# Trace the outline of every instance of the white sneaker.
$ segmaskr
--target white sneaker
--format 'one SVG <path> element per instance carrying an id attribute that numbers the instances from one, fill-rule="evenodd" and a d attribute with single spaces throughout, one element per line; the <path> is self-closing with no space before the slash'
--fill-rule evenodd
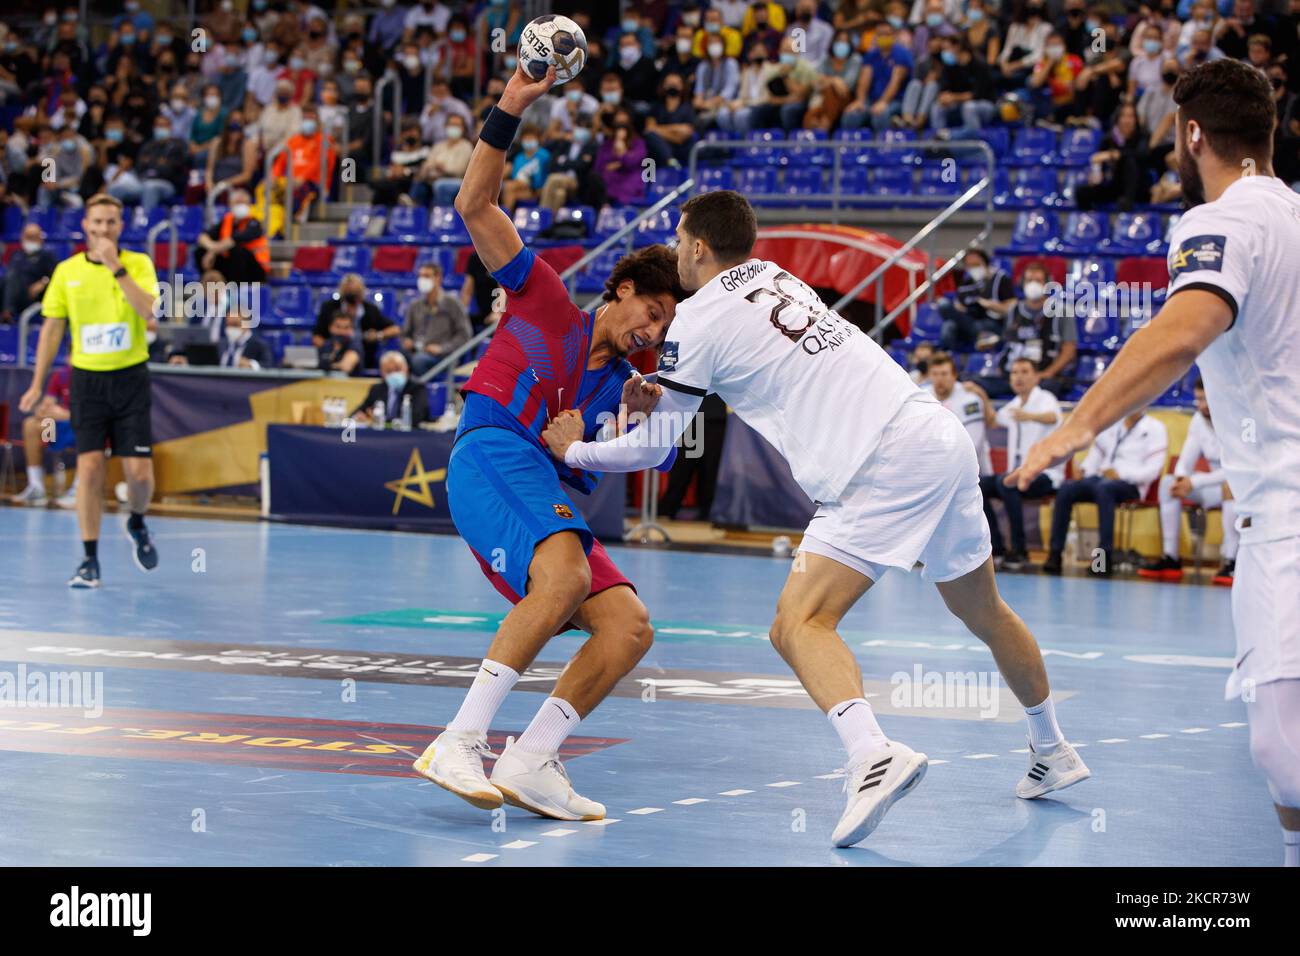
<path id="1" fill-rule="evenodd" d="M 76 485 L 74 485 L 53 500 L 56 507 L 63 509 L 76 509 Z"/>
<path id="2" fill-rule="evenodd" d="M 28 484 L 26 488 L 20 493 L 11 497 L 12 503 L 33 506 L 42 506 L 46 504 L 48 499 L 45 490 L 41 486 L 34 484 Z"/>
<path id="3" fill-rule="evenodd" d="M 492 755 L 485 733 L 446 730 L 431 743 L 412 766 L 418 774 L 480 809 L 496 809 L 502 805 L 502 795 L 488 780 L 483 769 L 483 757 Z"/>
<path id="4" fill-rule="evenodd" d="M 1088 778 L 1091 772 L 1070 744 L 1063 740 L 1050 750 L 1041 752 L 1036 751 L 1030 742 L 1030 768 L 1025 777 L 1018 782 L 1016 789 L 1017 796 L 1026 799 L 1031 799 L 1066 788 Z"/>
<path id="5" fill-rule="evenodd" d="M 847 847 L 862 841 L 876 828 L 892 805 L 916 787 L 924 776 L 928 765 L 928 757 L 896 741 L 890 741 L 882 748 L 874 751 L 858 764 L 848 769 L 844 786 L 848 795 L 846 808 L 832 835 L 836 847 Z"/>
<path id="6" fill-rule="evenodd" d="M 602 804 L 586 799 L 575 792 L 557 753 L 541 754 L 524 751 L 514 745 L 514 738 L 507 738 L 507 746 L 493 768 L 490 782 L 502 795 L 507 802 L 542 816 L 558 820 L 583 821 L 603 819 L 606 811 Z"/>

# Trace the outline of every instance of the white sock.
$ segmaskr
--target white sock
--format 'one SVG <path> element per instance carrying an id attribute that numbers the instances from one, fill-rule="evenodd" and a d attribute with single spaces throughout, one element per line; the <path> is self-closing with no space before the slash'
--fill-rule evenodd
<path id="1" fill-rule="evenodd" d="M 29 465 L 26 470 L 29 486 L 35 486 L 44 490 L 44 484 L 45 474 L 43 466 L 39 465 Z"/>
<path id="2" fill-rule="evenodd" d="M 1033 748 L 1040 752 L 1052 749 L 1064 739 L 1057 722 L 1052 699 L 1049 693 L 1048 698 L 1038 705 L 1025 710 L 1028 721 L 1030 741 Z"/>
<path id="3" fill-rule="evenodd" d="M 549 697 L 541 706 L 532 721 L 516 742 L 517 746 L 530 753 L 547 754 L 556 753 L 567 736 L 575 730 L 582 719 L 572 705 L 560 698 Z"/>
<path id="4" fill-rule="evenodd" d="M 846 766 L 851 766 L 861 761 L 866 755 L 888 743 L 888 739 L 880 727 L 869 703 L 863 698 L 855 698 L 841 702 L 830 709 L 826 714 L 848 753 L 849 759 Z"/>
<path id="5" fill-rule="evenodd" d="M 1283 829 L 1284 855 L 1284 867 L 1300 868 L 1300 831 Z"/>
<path id="6" fill-rule="evenodd" d="M 519 678 L 519 674 L 508 666 L 485 658 L 454 719 L 447 726 L 447 730 L 486 732 L 497 711 L 507 695 Z"/>

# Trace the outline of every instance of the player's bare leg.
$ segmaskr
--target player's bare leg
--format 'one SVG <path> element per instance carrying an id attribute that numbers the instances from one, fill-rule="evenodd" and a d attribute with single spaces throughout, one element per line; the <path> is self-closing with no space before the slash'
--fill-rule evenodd
<path id="1" fill-rule="evenodd" d="M 102 516 L 104 487 L 106 466 L 104 453 L 100 451 L 79 453 L 77 460 L 78 479 L 76 497 L 78 521 L 85 554 L 81 563 L 68 583 L 73 588 L 100 588 L 100 570 L 97 554 L 100 524 Z"/>
<path id="2" fill-rule="evenodd" d="M 566 531 L 549 536 L 536 546 L 529 567 L 528 593 L 506 615 L 455 718 L 414 763 L 416 772 L 481 809 L 490 809 L 502 805 L 502 793 L 488 781 L 482 767 L 483 757 L 491 755 L 486 736 L 491 720 L 521 674 L 560 627 L 570 620 L 589 594 L 592 575 L 578 534 Z"/>
<path id="3" fill-rule="evenodd" d="M 565 668 L 551 696 L 541 704 L 535 717 L 517 741 L 510 741 L 494 767 L 490 780 L 508 802 L 544 816 L 566 820 L 603 818 L 604 806 L 576 794 L 557 754 L 565 738 L 575 731 L 580 721 L 598 705 L 621 678 L 631 671 L 649 648 L 654 638 L 647 611 L 631 588 L 619 584 L 587 599 L 570 620 L 591 635 Z"/>
<path id="4" fill-rule="evenodd" d="M 846 612 L 870 589 L 872 579 L 826 556 L 804 552 L 798 556 L 780 596 L 769 639 L 837 730 L 849 756 L 846 762 L 846 808 L 831 837 L 837 846 L 848 846 L 861 841 L 875 829 L 894 802 L 912 790 L 924 776 L 928 759 L 900 742 L 889 740 L 880 728 L 864 695 L 860 664 L 836 631 Z"/>
<path id="5" fill-rule="evenodd" d="M 1091 773 L 1061 733 L 1056 722 L 1049 684 L 1041 653 L 1033 636 L 1024 622 L 1002 599 L 996 585 L 992 558 L 972 572 L 937 586 L 949 610 L 963 622 L 971 632 L 989 647 L 1002 676 L 1013 693 L 1025 708 L 1029 723 L 1031 756 L 1029 773 L 1017 786 L 1017 795 L 1028 799 L 1070 786 L 1087 778 Z"/>

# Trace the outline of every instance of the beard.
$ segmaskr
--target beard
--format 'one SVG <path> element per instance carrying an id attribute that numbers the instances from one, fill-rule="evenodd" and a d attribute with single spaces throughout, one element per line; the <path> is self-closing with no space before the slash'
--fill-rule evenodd
<path id="1" fill-rule="evenodd" d="M 1187 150 L 1183 150 L 1177 160 L 1178 172 L 1182 186 L 1183 200 L 1186 207 L 1190 208 L 1203 204 L 1206 200 L 1203 180 L 1195 161 Z"/>

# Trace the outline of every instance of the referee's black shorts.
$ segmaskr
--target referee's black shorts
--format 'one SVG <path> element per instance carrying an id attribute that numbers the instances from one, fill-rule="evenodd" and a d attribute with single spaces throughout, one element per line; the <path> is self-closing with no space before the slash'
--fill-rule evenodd
<path id="1" fill-rule="evenodd" d="M 72 367 L 70 386 L 70 422 L 76 436 L 76 446 L 78 454 L 104 450 L 106 443 L 111 443 L 112 452 L 115 457 L 152 457 L 150 380 L 146 362 L 120 369 L 109 371 L 93 371 Z"/>

